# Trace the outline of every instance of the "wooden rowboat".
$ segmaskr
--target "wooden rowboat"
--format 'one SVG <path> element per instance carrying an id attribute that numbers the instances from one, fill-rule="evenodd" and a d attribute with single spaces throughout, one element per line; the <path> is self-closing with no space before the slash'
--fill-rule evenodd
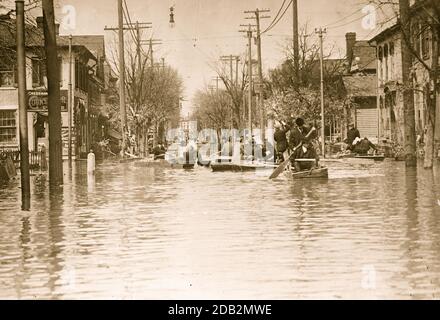
<path id="1" fill-rule="evenodd" d="M 288 173 L 293 179 L 306 179 L 313 178 L 318 179 L 316 178 L 323 179 L 328 179 L 328 168 L 324 167 L 314 169 L 301 171 L 299 172 L 292 170 Z"/>
<path id="2" fill-rule="evenodd" d="M 361 159 L 372 160 L 380 162 L 385 160 L 385 156 L 383 155 L 363 155 L 347 154 L 349 155 L 344 155 L 340 156 L 340 158 L 347 159 Z"/>
<path id="3" fill-rule="evenodd" d="M 147 160 L 142 160 L 134 163 L 135 168 L 136 167 L 163 168 L 167 168 L 171 167 L 171 164 L 165 160 L 159 159 L 160 160 L 156 160 L 146 159 Z"/>
<path id="4" fill-rule="evenodd" d="M 371 155 L 363 156 L 359 155 L 354 157 L 357 159 L 370 159 L 375 161 L 379 161 L 380 162 L 385 160 L 385 156 L 383 155 Z"/>
<path id="5" fill-rule="evenodd" d="M 260 163 L 262 164 L 254 163 L 255 164 L 251 163 L 248 164 L 244 163 L 240 164 L 228 163 L 211 163 L 211 168 L 213 172 L 250 172 L 263 169 L 272 169 L 272 170 L 276 168 L 276 165 L 272 164 L 268 164 Z"/>
<path id="6" fill-rule="evenodd" d="M 176 169 L 182 169 L 187 170 L 194 169 L 195 165 L 196 164 L 171 164 L 171 168 Z"/>

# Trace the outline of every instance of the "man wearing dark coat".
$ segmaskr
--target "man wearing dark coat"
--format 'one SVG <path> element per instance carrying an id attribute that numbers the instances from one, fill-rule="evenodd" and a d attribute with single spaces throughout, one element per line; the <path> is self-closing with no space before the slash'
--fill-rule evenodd
<path id="1" fill-rule="evenodd" d="M 277 125 L 275 129 L 274 138 L 274 139 L 276 143 L 276 152 L 277 160 L 278 158 L 281 162 L 285 160 L 283 154 L 288 148 L 288 142 L 286 134 L 290 129 L 288 126 L 282 127 L 282 125 Z"/>
<path id="2" fill-rule="evenodd" d="M 355 124 L 351 124 L 350 127 L 349 131 L 347 133 L 347 138 L 346 142 L 347 142 L 348 146 L 347 148 L 352 151 L 354 147 L 353 143 L 358 137 L 360 140 L 360 133 L 358 129 L 353 125 Z"/>
<path id="3" fill-rule="evenodd" d="M 316 134 L 314 132 L 314 128 L 311 128 L 305 125 L 305 121 L 301 118 L 299 118 L 295 121 L 296 127 L 290 131 L 290 143 L 289 145 L 290 149 L 293 154 L 291 159 L 292 163 L 297 171 L 308 170 L 314 167 L 315 164 L 312 162 L 300 162 L 294 160 L 298 159 L 318 159 L 316 151 L 313 146 L 312 140 L 316 138 Z"/>

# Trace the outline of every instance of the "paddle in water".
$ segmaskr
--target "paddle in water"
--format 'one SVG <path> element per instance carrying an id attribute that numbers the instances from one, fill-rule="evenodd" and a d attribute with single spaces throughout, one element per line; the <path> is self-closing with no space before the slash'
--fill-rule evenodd
<path id="1" fill-rule="evenodd" d="M 285 170 L 289 163 L 292 156 L 296 150 L 296 148 L 295 148 L 289 157 L 282 163 L 281 164 L 278 168 L 276 168 L 269 178 L 270 179 L 275 179 Z"/>
<path id="2" fill-rule="evenodd" d="M 269 178 L 270 179 L 275 179 L 283 172 L 284 172 L 289 163 L 292 156 L 293 155 L 294 155 L 296 150 L 302 146 L 302 141 L 298 146 L 293 149 L 293 151 L 289 157 L 276 169 L 274 171 Z M 306 138 L 308 138 L 316 129 L 317 128 L 313 128 L 307 135 Z"/>

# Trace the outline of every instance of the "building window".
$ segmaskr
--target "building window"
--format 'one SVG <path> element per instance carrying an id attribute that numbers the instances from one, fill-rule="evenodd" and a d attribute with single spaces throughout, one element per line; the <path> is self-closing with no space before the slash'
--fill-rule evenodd
<path id="1" fill-rule="evenodd" d="M 412 26 L 412 37 L 414 50 L 416 51 L 417 55 L 419 55 L 420 57 L 421 45 L 420 41 L 421 37 L 420 28 L 420 24 L 417 20 L 417 22 L 414 22 Z"/>
<path id="2" fill-rule="evenodd" d="M 4 70 L 0 70 L 0 87 L 14 87 L 15 83 L 15 78 L 14 71 L 10 70 L 6 70 L 2 69 Z"/>
<path id="3" fill-rule="evenodd" d="M 40 87 L 45 85 L 45 81 L 44 80 L 46 76 L 46 68 L 45 64 L 43 60 L 38 58 L 32 58 L 32 81 L 33 87 Z"/>
<path id="4" fill-rule="evenodd" d="M 17 76 L 16 67 L 16 62 L 15 57 L 12 57 L 2 50 L 0 50 L 0 87 L 14 87 L 16 83 Z"/>
<path id="5" fill-rule="evenodd" d="M 0 110 L 0 144 L 16 144 L 17 142 L 16 116 L 16 112 L 13 110 Z"/>
<path id="6" fill-rule="evenodd" d="M 75 88 L 78 89 L 79 87 L 79 61 L 77 60 L 75 60 Z"/>
<path id="7" fill-rule="evenodd" d="M 389 73 L 388 58 L 389 49 L 388 44 L 385 44 L 384 47 L 384 78 L 385 82 L 388 81 L 389 77 Z"/>
<path id="8" fill-rule="evenodd" d="M 422 58 L 426 60 L 429 59 L 430 49 L 430 33 L 428 28 L 425 28 L 422 33 L 421 49 L 422 57 Z"/>
<path id="9" fill-rule="evenodd" d="M 390 75 L 390 79 L 393 79 L 394 71 L 394 43 L 392 42 L 390 42 L 389 47 L 389 63 Z"/>
<path id="10" fill-rule="evenodd" d="M 75 84 L 76 88 L 80 89 L 86 92 L 88 91 L 88 71 L 87 66 L 77 60 L 76 59 L 75 66 Z"/>
<path id="11" fill-rule="evenodd" d="M 17 70 L 16 66 L 14 62 L 8 62 L 0 60 L 0 87 L 12 87 L 16 86 L 17 74 Z"/>
<path id="12" fill-rule="evenodd" d="M 64 86 L 63 85 L 63 71 L 62 58 L 60 57 L 58 57 L 58 63 L 59 73 L 59 77 L 60 87 Z"/>
<path id="13" fill-rule="evenodd" d="M 378 77 L 380 82 L 382 83 L 383 79 L 383 51 L 382 46 L 379 46 L 377 50 L 377 54 L 379 62 L 379 72 Z"/>

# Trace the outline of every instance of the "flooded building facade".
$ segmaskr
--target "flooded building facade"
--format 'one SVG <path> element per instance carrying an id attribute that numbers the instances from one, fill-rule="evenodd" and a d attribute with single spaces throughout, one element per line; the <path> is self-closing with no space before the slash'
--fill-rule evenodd
<path id="1" fill-rule="evenodd" d="M 106 104 L 104 92 L 105 87 L 104 66 L 105 62 L 104 37 L 96 37 L 89 39 L 102 46 L 102 50 L 89 49 L 91 42 L 84 41 L 86 37 L 72 37 L 72 56 L 69 55 L 69 37 L 63 36 L 57 36 L 61 104 L 62 126 L 63 158 L 68 158 L 69 132 L 69 111 L 68 107 L 69 83 L 69 66 L 71 70 L 72 100 L 71 120 L 72 156 L 75 159 L 86 156 L 91 147 L 102 139 L 106 131 L 105 117 L 101 109 Z M 41 20 L 37 17 L 37 26 L 29 25 L 26 32 L 27 111 L 29 147 L 30 151 L 37 151 L 45 145 L 46 151 L 49 147 L 48 136 L 49 129 L 48 122 L 48 100 L 46 66 L 43 35 Z M 15 20 L 3 18 L 0 31 L 2 36 L 0 46 L 5 50 L 9 50 L 10 54 L 0 56 L 0 149 L 7 150 L 19 150 L 18 105 L 18 95 L 15 50 Z"/>
<path id="2" fill-rule="evenodd" d="M 366 137 L 376 142 L 378 138 L 378 114 L 376 101 L 377 97 L 377 79 L 376 48 L 365 41 L 356 40 L 356 33 L 351 32 L 346 34 L 347 75 L 343 77 L 344 86 L 346 90 L 348 98 L 352 99 L 353 106 L 347 113 L 347 124 L 354 124 L 358 129 L 362 137 Z"/>
<path id="3" fill-rule="evenodd" d="M 404 146 L 404 114 L 403 93 L 405 89 L 402 78 L 402 49 L 403 39 L 399 23 L 395 21 L 369 41 L 377 47 L 378 81 L 378 87 L 379 133 L 382 140 L 395 143 Z M 428 121 L 435 121 L 435 139 L 439 149 L 440 135 L 440 92 L 434 92 L 433 83 L 428 68 L 433 67 L 433 59 L 434 49 L 438 44 L 433 35 L 429 24 L 424 16 L 424 11 L 431 10 L 425 3 L 412 1 L 411 12 L 411 31 L 409 49 L 412 56 L 411 81 L 411 87 L 414 97 L 415 127 L 418 142 L 423 145 L 424 138 L 426 134 Z M 436 96 L 437 105 L 432 107 L 436 110 L 432 113 L 437 115 L 434 120 L 430 118 L 428 110 L 428 101 Z"/>

